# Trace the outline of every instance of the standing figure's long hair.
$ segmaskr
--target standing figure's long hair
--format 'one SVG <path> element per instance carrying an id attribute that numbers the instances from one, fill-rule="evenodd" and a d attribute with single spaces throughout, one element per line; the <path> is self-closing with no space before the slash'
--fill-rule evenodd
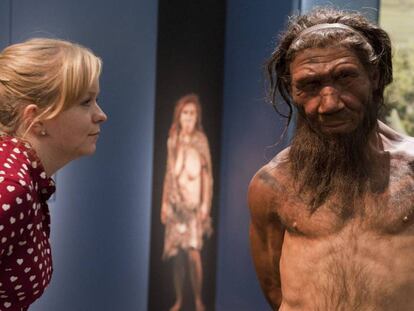
<path id="1" fill-rule="evenodd" d="M 200 101 L 198 95 L 192 93 L 184 96 L 179 99 L 176 104 L 174 111 L 173 119 L 172 124 L 169 131 L 169 136 L 172 137 L 179 134 L 181 130 L 180 118 L 182 110 L 187 104 L 191 103 L 195 105 L 197 114 L 197 118 L 195 126 L 194 131 L 199 131 L 204 133 L 202 126 L 202 113 Z"/>

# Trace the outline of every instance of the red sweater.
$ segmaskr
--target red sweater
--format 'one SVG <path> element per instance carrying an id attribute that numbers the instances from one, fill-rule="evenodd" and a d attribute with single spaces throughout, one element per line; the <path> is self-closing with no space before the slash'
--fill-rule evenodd
<path id="1" fill-rule="evenodd" d="M 30 145 L 10 136 L 0 136 L 0 310 L 15 311 L 26 310 L 32 302 L 39 298 L 50 281 L 52 270 L 52 261 L 49 241 L 50 225 L 50 217 L 48 207 L 46 202 L 55 190 L 54 181 L 47 177 L 41 164 Z"/>

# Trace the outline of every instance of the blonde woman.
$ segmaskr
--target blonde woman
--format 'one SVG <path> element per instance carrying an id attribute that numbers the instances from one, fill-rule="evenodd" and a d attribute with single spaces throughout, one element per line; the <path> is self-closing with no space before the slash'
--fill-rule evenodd
<path id="1" fill-rule="evenodd" d="M 163 259 L 173 258 L 173 272 L 176 301 L 170 311 L 177 311 L 181 309 L 183 296 L 182 290 L 186 266 L 188 266 L 195 300 L 195 310 L 200 311 L 205 309 L 201 296 L 203 273 L 200 252 L 203 245 L 203 237 L 212 234 L 210 211 L 211 205 L 213 180 L 212 176 L 211 159 L 208 141 L 201 124 L 201 107 L 198 96 L 194 94 L 189 94 L 179 99 L 176 105 L 172 125 L 169 132 L 167 166 L 163 194 L 161 216 L 161 221 L 166 226 Z"/>
<path id="2" fill-rule="evenodd" d="M 50 281 L 52 273 L 52 260 L 49 242 L 50 222 L 47 200 L 55 190 L 54 182 L 50 177 L 58 170 L 77 157 L 94 154 L 101 123 L 108 119 L 97 103 L 101 65 L 101 60 L 88 49 L 77 44 L 61 40 L 38 38 L 6 47 L 0 54 L 0 257 L 0 310 L 26 311 L 34 301 L 39 298 Z"/>

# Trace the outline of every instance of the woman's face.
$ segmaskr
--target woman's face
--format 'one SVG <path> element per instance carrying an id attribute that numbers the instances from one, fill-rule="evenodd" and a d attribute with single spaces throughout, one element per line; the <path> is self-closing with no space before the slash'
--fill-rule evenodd
<path id="1" fill-rule="evenodd" d="M 69 108 L 63 111 L 53 119 L 43 121 L 47 136 L 49 146 L 54 149 L 54 153 L 65 159 L 72 160 L 84 155 L 90 155 L 95 152 L 97 140 L 100 132 L 100 124 L 108 119 L 106 114 L 102 111 L 97 102 L 97 98 L 99 91 L 99 83 L 97 80 L 80 100 Z"/>
<path id="2" fill-rule="evenodd" d="M 181 111 L 180 118 L 180 122 L 181 128 L 184 132 L 188 133 L 192 133 L 195 127 L 197 120 L 197 111 L 196 106 L 195 104 L 190 102 L 190 103 L 185 104 L 185 105 Z"/>

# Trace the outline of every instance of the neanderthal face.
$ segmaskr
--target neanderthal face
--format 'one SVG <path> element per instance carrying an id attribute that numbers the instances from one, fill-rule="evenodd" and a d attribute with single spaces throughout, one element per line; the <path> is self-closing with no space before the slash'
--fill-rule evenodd
<path id="1" fill-rule="evenodd" d="M 185 104 L 185 105 L 181 111 L 180 116 L 180 124 L 181 128 L 184 132 L 191 133 L 193 132 L 197 121 L 197 111 L 196 106 L 195 104 L 190 102 L 190 103 Z"/>
<path id="2" fill-rule="evenodd" d="M 373 91 L 377 84 L 376 78 L 370 74 L 353 51 L 344 47 L 332 47 L 328 48 L 311 48 L 298 53 L 290 65 L 291 81 L 291 94 L 294 102 L 307 120 L 312 129 L 321 134 L 330 135 L 351 133 L 361 125 L 371 104 Z"/>

